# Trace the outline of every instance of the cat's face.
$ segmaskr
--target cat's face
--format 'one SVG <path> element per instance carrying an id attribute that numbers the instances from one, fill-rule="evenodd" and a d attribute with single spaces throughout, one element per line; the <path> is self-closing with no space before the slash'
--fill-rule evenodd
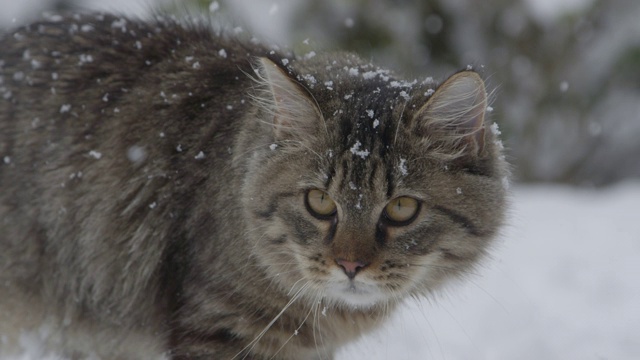
<path id="1" fill-rule="evenodd" d="M 483 132 L 486 98 L 484 86 L 476 73 L 461 73 L 448 80 L 433 94 L 426 89 L 412 89 L 418 96 L 409 99 L 406 88 L 379 88 L 387 82 L 360 80 L 345 87 L 348 91 L 338 92 L 338 80 L 333 77 L 331 93 L 318 91 L 314 98 L 293 82 L 280 70 L 265 62 L 267 80 L 272 84 L 274 128 L 273 144 L 267 144 L 256 150 L 245 186 L 245 205 L 253 227 L 249 231 L 258 261 L 267 268 L 270 279 L 295 296 L 349 308 L 379 306 L 399 301 L 411 295 L 428 293 L 449 277 L 468 272 L 487 247 L 502 219 L 504 195 L 503 180 L 504 168 L 493 134 Z M 346 102 L 344 93 L 359 97 L 358 101 Z"/>

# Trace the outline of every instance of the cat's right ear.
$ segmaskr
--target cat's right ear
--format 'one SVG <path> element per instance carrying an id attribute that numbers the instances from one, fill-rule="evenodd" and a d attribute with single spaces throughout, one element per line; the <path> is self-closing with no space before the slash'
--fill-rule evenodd
<path id="1" fill-rule="evenodd" d="M 305 135 L 314 134 L 321 122 L 322 116 L 311 94 L 299 83 L 293 79 L 278 66 L 267 58 L 260 58 L 258 66 L 256 70 L 266 90 L 261 96 L 260 103 L 267 107 L 268 112 L 273 115 L 274 136 L 277 141 L 286 140 L 303 140 Z"/>
<path id="2" fill-rule="evenodd" d="M 447 144 L 454 149 L 461 150 L 466 153 L 476 155 L 482 152 L 485 146 L 485 116 L 487 105 L 487 95 L 484 83 L 478 74 L 472 71 L 463 71 L 452 76 L 439 86 L 427 102 L 419 111 L 411 123 L 412 132 L 432 142 L 440 144 Z"/>

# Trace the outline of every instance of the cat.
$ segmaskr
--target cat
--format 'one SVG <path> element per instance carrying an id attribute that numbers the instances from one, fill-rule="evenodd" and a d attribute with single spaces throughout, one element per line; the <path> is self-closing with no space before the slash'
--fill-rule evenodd
<path id="1" fill-rule="evenodd" d="M 44 352 L 65 358 L 152 359 L 331 359 L 337 349 L 381 325 L 406 298 L 428 296 L 449 280 L 469 274 L 488 251 L 505 219 L 508 169 L 496 127 L 487 117 L 487 92 L 481 76 L 470 68 L 457 72 L 439 84 L 431 80 L 408 82 L 349 53 L 308 54 L 302 57 L 195 24 L 159 17 L 149 21 L 92 13 L 50 17 L 1 36 L 0 45 L 0 354 L 16 354 L 30 334 L 38 337 Z"/>

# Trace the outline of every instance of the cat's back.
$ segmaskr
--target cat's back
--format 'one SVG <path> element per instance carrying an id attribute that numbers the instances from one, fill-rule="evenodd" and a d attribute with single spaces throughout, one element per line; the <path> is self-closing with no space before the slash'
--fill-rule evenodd
<path id="1" fill-rule="evenodd" d="M 225 94 L 241 87 L 228 80 L 235 80 L 242 86 L 247 78 L 238 76 L 251 69 L 251 58 L 266 53 L 263 49 L 213 31 L 208 27 L 161 17 L 147 21 L 101 14 L 62 16 L 51 16 L 47 20 L 21 27 L 0 37 L 0 111 L 3 126 L 12 119 L 20 120 L 29 115 L 47 114 L 52 121 L 69 117 L 81 118 L 85 123 L 96 118 L 104 119 L 109 117 L 107 111 L 121 112 L 112 105 L 119 101 L 135 99 L 140 107 L 150 106 L 155 110 L 177 104 L 186 105 L 190 102 L 201 106 L 204 99 L 209 100 L 208 106 L 218 105 L 210 102 L 223 102 Z M 127 119 L 126 113 L 113 119 Z M 215 92 L 217 96 L 207 97 Z"/>
<path id="2" fill-rule="evenodd" d="M 247 91 L 252 81 L 246 74 L 252 72 L 252 60 L 266 51 L 213 31 L 205 26 L 181 23 L 173 19 L 159 18 L 149 21 L 99 14 L 52 16 L 43 21 L 19 28 L 0 37 L 0 179 L 4 198 L 17 198 L 20 193 L 33 194 L 38 185 L 30 181 L 44 175 L 49 188 L 54 182 L 61 187 L 89 175 L 86 171 L 70 169 L 100 167 L 104 169 L 136 170 L 155 154 L 155 159 L 172 158 L 178 153 L 197 156 L 203 149 L 195 149 L 199 141 L 207 140 L 203 133 L 212 136 L 234 131 L 233 127 L 250 107 Z M 158 171 L 168 171 L 168 164 L 148 163 Z M 99 148 L 121 151 L 117 154 L 107 154 Z M 55 174 L 65 167 L 67 175 Z"/>
<path id="3" fill-rule="evenodd" d="M 141 21 L 107 15 L 88 14 L 65 17 L 55 16 L 5 34 L 0 40 L 0 241 L 0 280 L 28 284 L 63 303 L 71 300 L 110 312 L 118 308 L 116 316 L 126 317 L 131 306 L 139 306 L 158 285 L 158 264 L 166 263 L 165 254 L 170 242 L 153 240 L 182 237 L 179 219 L 184 220 L 195 195 L 192 190 L 210 175 L 203 170 L 208 167 L 228 169 L 229 152 L 239 122 L 251 108 L 248 93 L 252 81 L 246 74 L 252 71 L 252 58 L 266 52 L 214 32 L 204 26 L 180 23 L 170 19 Z M 126 281 L 120 280 L 118 268 L 135 275 Z M 219 169 L 215 174 L 222 184 L 228 172 Z M 91 273 L 90 281 L 81 277 Z M 210 188 L 212 197 L 217 189 Z"/>
<path id="4" fill-rule="evenodd" d="M 61 188 L 76 198 L 82 198 L 88 190 L 72 184 L 111 174 L 117 177 L 127 177 L 142 172 L 166 173 L 175 154 L 196 156 L 204 149 L 196 147 L 209 136 L 233 131 L 232 124 L 241 117 L 249 104 L 246 94 L 251 81 L 245 74 L 251 71 L 251 59 L 264 51 L 216 33 L 203 26 L 162 18 L 146 21 L 101 14 L 51 16 L 44 21 L 21 27 L 0 37 L 0 184 L 2 188 L 0 214 L 11 214 L 20 206 L 45 211 L 53 198 L 60 198 Z M 52 206 L 63 212 L 66 206 L 57 204 Z M 91 185 L 100 190 L 98 180 Z"/>

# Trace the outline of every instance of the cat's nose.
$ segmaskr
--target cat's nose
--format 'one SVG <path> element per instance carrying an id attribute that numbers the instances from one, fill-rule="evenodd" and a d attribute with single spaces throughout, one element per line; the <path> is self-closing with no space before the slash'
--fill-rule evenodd
<path id="1" fill-rule="evenodd" d="M 342 259 L 336 259 L 336 263 L 343 268 L 343 269 L 345 273 L 349 278 L 349 279 L 353 279 L 360 270 L 368 265 L 368 264 L 358 261 L 350 261 Z"/>

